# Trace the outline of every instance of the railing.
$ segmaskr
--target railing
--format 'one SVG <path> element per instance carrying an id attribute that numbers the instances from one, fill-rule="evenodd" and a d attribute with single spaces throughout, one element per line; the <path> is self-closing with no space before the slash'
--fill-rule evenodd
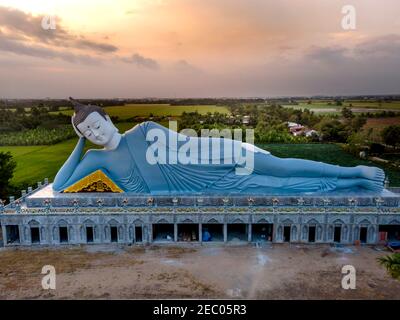
<path id="1" fill-rule="evenodd" d="M 391 187 L 387 188 L 388 190 L 394 193 L 400 193 L 400 187 Z"/>
<path id="2" fill-rule="evenodd" d="M 21 190 L 21 197 L 20 197 L 16 199 L 15 198 L 14 196 L 10 196 L 9 198 L 9 202 L 6 206 L 4 201 L 0 199 L 0 213 L 1 213 L 9 208 L 15 208 L 23 204 L 24 200 L 30 195 L 42 189 L 47 186 L 49 182 L 48 178 L 45 178 L 43 182 L 41 181 L 37 182 L 37 186 L 34 190 L 32 187 L 28 187 L 27 190 Z"/>
<path id="3" fill-rule="evenodd" d="M 30 207 L 25 206 L 25 199 L 29 196 L 47 186 L 49 182 L 47 178 L 42 182 L 38 182 L 36 189 L 21 190 L 21 197 L 15 200 L 14 197 L 10 197 L 10 202 L 7 206 L 0 202 L 0 214 L 96 214 L 103 213 L 107 214 L 122 213 L 187 214 L 193 213 L 198 214 L 202 213 L 219 214 L 251 213 L 310 214 L 333 213 L 331 214 L 350 213 L 370 214 L 377 213 L 400 214 L 400 200 L 394 205 L 385 205 L 385 200 L 380 197 L 374 197 L 369 201 L 375 205 L 359 205 L 360 198 L 355 197 L 340 197 L 338 201 L 334 198 L 314 196 L 310 198 L 289 196 L 290 201 L 284 200 L 288 197 L 260 196 L 247 196 L 233 197 L 225 196 L 211 197 L 194 195 L 186 198 L 176 196 L 155 198 L 151 196 L 142 196 L 140 204 L 135 204 L 133 198 L 123 198 L 119 193 L 114 199 L 113 207 L 104 199 L 91 196 L 91 204 L 85 203 L 85 199 L 78 198 L 70 198 L 70 206 L 60 206 L 52 205 L 52 199 L 38 199 L 38 206 Z M 218 200 L 215 204 L 204 203 L 209 199 Z M 191 200 L 191 204 L 186 203 L 187 198 Z M 163 198 L 163 204 L 156 203 Z M 164 205 L 165 201 L 169 201 L 170 205 Z"/>
<path id="4" fill-rule="evenodd" d="M 400 214 L 400 207 L 384 207 L 380 206 L 372 207 L 352 207 L 348 206 L 312 207 L 285 206 L 275 207 L 252 207 L 248 206 L 238 207 L 169 207 L 108 207 L 104 206 L 94 207 L 52 207 L 50 206 L 38 208 L 20 208 L 16 207 L 8 207 L 3 210 L 3 214 L 37 214 L 41 215 L 54 214 L 140 214 L 347 214 L 351 213 L 358 214 Z"/>

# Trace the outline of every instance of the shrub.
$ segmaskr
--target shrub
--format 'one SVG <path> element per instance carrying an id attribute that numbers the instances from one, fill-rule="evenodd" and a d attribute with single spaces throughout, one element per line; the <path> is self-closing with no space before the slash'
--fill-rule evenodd
<path id="1" fill-rule="evenodd" d="M 370 146 L 370 153 L 373 154 L 379 155 L 383 154 L 385 150 L 385 146 L 381 144 L 377 143 L 372 143 Z"/>
<path id="2" fill-rule="evenodd" d="M 16 162 L 14 161 L 10 152 L 4 153 L 6 152 L 0 152 L 0 199 L 2 199 L 6 197 L 10 187 L 10 180 L 12 179 L 16 166 Z"/>
<path id="3" fill-rule="evenodd" d="M 382 136 L 384 143 L 392 146 L 396 146 L 400 144 L 400 125 L 391 125 L 387 127 L 382 131 Z"/>
<path id="4" fill-rule="evenodd" d="M 73 129 L 70 125 L 64 125 L 56 128 L 50 129 L 41 128 L 43 127 L 23 131 L 19 132 L 14 132 L 4 133 L 0 134 L 0 145 L 5 146 L 12 146 L 43 145 L 50 145 L 66 140 L 75 136 L 76 135 Z"/>
<path id="5" fill-rule="evenodd" d="M 392 277 L 396 279 L 400 279 L 400 253 L 394 253 L 394 254 L 383 257 L 378 258 L 378 262 L 387 269 L 387 270 Z"/>

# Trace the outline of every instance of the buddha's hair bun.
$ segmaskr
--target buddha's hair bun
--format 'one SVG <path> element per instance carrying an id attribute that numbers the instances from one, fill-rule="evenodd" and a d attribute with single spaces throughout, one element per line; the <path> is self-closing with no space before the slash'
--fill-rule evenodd
<path id="1" fill-rule="evenodd" d="M 71 97 L 69 99 L 72 104 L 73 104 L 75 113 L 73 119 L 73 124 L 77 130 L 79 130 L 77 126 L 84 121 L 87 117 L 87 116 L 93 112 L 99 113 L 105 120 L 107 115 L 106 113 L 101 107 L 93 105 L 85 105 L 80 103 Z"/>

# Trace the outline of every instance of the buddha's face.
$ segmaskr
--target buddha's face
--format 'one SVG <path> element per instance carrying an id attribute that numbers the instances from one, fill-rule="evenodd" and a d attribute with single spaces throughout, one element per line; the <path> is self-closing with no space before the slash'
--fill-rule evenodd
<path id="1" fill-rule="evenodd" d="M 97 145 L 104 146 L 109 142 L 110 142 L 114 135 L 117 131 L 116 127 L 115 127 L 108 116 L 106 119 L 97 112 L 93 112 L 88 115 L 84 121 L 77 125 L 77 127 L 82 134 L 86 138 L 91 142 Z"/>

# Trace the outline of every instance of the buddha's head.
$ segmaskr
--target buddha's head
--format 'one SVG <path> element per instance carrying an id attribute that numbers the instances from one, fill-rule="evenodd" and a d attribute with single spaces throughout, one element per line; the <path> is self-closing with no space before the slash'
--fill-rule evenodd
<path id="1" fill-rule="evenodd" d="M 119 130 L 115 127 L 110 118 L 102 108 L 98 106 L 92 105 L 84 105 L 71 98 L 69 99 L 74 106 L 75 112 L 72 117 L 72 123 L 78 135 L 80 135 L 86 138 L 91 142 L 97 145 L 105 146 L 112 140 L 114 136 Z"/>

